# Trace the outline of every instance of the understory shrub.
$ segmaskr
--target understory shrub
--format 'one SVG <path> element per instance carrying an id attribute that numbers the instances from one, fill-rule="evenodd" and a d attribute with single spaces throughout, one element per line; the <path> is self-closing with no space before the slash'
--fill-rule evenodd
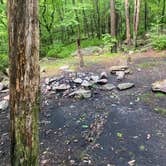
<path id="1" fill-rule="evenodd" d="M 158 50 L 162 50 L 166 49 L 166 34 L 161 34 L 157 35 L 152 35 L 151 37 L 153 49 L 154 48 Z"/>

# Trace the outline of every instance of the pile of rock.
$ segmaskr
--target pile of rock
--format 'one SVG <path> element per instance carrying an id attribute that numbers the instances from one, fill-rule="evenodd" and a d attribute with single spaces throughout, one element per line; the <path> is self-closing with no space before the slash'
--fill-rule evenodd
<path id="1" fill-rule="evenodd" d="M 47 93 L 49 92 L 64 96 L 74 97 L 79 98 L 88 98 L 92 96 L 92 91 L 97 88 L 98 89 L 103 90 L 110 91 L 116 88 L 119 90 L 125 90 L 134 87 L 134 83 L 124 83 L 118 84 L 116 87 L 114 84 L 110 83 L 109 84 L 108 73 L 104 71 L 102 73 L 98 74 L 97 74 L 90 72 L 71 72 L 66 75 L 58 77 L 46 78 L 43 85 L 42 86 L 43 93 Z M 118 80 L 122 80 L 125 76 L 127 74 L 131 72 L 127 66 L 114 66 L 110 68 L 110 73 L 114 75 L 116 74 Z"/>

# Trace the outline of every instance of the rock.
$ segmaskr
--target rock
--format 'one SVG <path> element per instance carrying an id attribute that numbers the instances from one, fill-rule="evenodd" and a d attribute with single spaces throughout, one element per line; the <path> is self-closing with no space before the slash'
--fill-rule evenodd
<path id="1" fill-rule="evenodd" d="M 70 87 L 70 85 L 62 84 L 55 86 L 51 89 L 58 91 L 64 91 L 69 89 Z"/>
<path id="2" fill-rule="evenodd" d="M 99 55 L 103 52 L 102 48 L 95 46 L 90 46 L 92 47 L 83 48 L 80 50 L 82 55 L 85 56 L 94 55 L 96 55 L 94 54 Z M 78 50 L 76 51 L 70 55 L 74 56 L 77 56 L 78 54 Z"/>
<path id="3" fill-rule="evenodd" d="M 125 72 L 123 71 L 118 71 L 116 72 L 117 78 L 117 80 L 121 80 L 124 79 L 125 75 Z"/>
<path id="4" fill-rule="evenodd" d="M 152 84 L 152 91 L 157 92 L 161 92 L 166 93 L 166 78 L 165 80 L 161 80 L 156 82 Z"/>
<path id="5" fill-rule="evenodd" d="M 70 94 L 69 95 L 69 96 L 73 96 L 77 98 L 90 98 L 91 96 L 91 91 L 90 90 L 80 89 L 78 90 L 77 90 L 73 92 Z"/>
<path id="6" fill-rule="evenodd" d="M 69 69 L 69 66 L 67 65 L 65 66 L 63 66 L 59 68 L 60 70 L 65 71 Z"/>
<path id="7" fill-rule="evenodd" d="M 113 84 L 105 84 L 107 85 L 103 85 L 101 89 L 103 90 L 107 90 L 110 91 L 116 88 Z"/>
<path id="8" fill-rule="evenodd" d="M 9 104 L 10 103 L 6 100 L 4 100 L 0 102 L 0 110 L 4 111 L 5 110 L 8 108 Z"/>
<path id="9" fill-rule="evenodd" d="M 5 77 L 3 72 L 0 71 L 0 83 L 4 78 Z"/>
<path id="10" fill-rule="evenodd" d="M 84 81 L 80 78 L 76 78 L 76 79 L 72 81 L 77 84 L 80 84 Z"/>
<path id="11" fill-rule="evenodd" d="M 84 80 L 81 85 L 81 86 L 88 87 L 92 86 L 93 84 L 88 81 Z"/>
<path id="12" fill-rule="evenodd" d="M 112 66 L 110 69 L 110 73 L 113 74 L 117 73 L 115 72 L 118 71 L 124 71 L 128 69 L 128 66 Z"/>
<path id="13" fill-rule="evenodd" d="M 100 75 L 100 79 L 107 79 L 108 77 L 107 73 L 106 72 L 102 72 Z"/>
<path id="14" fill-rule="evenodd" d="M 91 80 L 95 83 L 97 83 L 99 79 L 99 76 L 92 75 L 90 78 L 90 80 Z"/>
<path id="15" fill-rule="evenodd" d="M 4 86 L 1 82 L 0 84 L 0 91 L 2 91 L 4 87 Z"/>
<path id="16" fill-rule="evenodd" d="M 116 87 L 120 90 L 124 90 L 129 89 L 133 87 L 134 87 L 134 83 L 123 83 L 121 84 L 120 84 Z"/>
<path id="17" fill-rule="evenodd" d="M 49 85 L 50 79 L 48 78 L 46 78 L 44 82 L 45 82 L 46 85 Z"/>
<path id="18" fill-rule="evenodd" d="M 129 69 L 128 69 L 123 72 L 126 74 L 132 74 L 132 71 Z"/>
<path id="19" fill-rule="evenodd" d="M 5 100 L 9 101 L 9 95 L 8 95 L 4 97 L 4 101 Z"/>
<path id="20" fill-rule="evenodd" d="M 101 79 L 97 81 L 98 84 L 103 85 L 108 83 L 108 80 L 106 79 Z"/>

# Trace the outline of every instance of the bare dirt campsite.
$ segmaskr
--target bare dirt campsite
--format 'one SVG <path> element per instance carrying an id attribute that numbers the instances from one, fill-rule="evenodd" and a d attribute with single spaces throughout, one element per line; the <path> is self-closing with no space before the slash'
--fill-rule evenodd
<path id="1" fill-rule="evenodd" d="M 125 55 L 120 55 L 110 58 L 106 58 L 101 56 L 92 58 L 98 58 L 96 62 L 91 62 L 84 70 L 72 71 L 65 68 L 68 66 L 57 67 L 49 69 L 50 61 L 45 59 L 41 64 L 45 67 L 42 73 L 41 86 L 42 94 L 40 118 L 40 165 L 94 165 L 99 166 L 108 165 L 126 166 L 130 164 L 142 166 L 164 166 L 166 162 L 166 109 L 166 97 L 164 93 L 158 92 L 152 92 L 152 83 L 166 78 L 166 59 L 165 52 L 159 52 L 151 51 L 140 54 L 133 54 L 129 63 Z M 9 145 L 10 147 L 8 128 L 9 130 L 9 111 L 4 110 L 0 112 L 1 137 L 0 156 L 1 165 L 5 166 L 9 164 Z M 117 66 L 122 67 L 127 67 L 125 71 L 122 68 L 122 72 L 126 72 L 124 78 L 118 79 L 116 73 L 109 71 Z M 130 83 L 134 85 L 123 90 L 118 89 L 118 84 Z M 1 95 L 1 99 L 9 93 L 4 91 Z M 85 85 L 81 85 L 83 82 Z"/>

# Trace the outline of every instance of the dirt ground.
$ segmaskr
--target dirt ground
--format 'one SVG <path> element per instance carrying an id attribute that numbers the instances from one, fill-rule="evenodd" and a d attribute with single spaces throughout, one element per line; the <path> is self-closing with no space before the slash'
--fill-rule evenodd
<path id="1" fill-rule="evenodd" d="M 135 56 L 129 65 L 133 73 L 120 82 L 131 82 L 135 83 L 135 87 L 125 91 L 119 91 L 116 89 L 112 91 L 102 91 L 98 89 L 95 89 L 92 97 L 88 99 L 78 100 L 67 98 L 56 99 L 55 94 L 42 96 L 40 119 L 40 166 L 89 166 L 127 166 L 132 163 L 136 166 L 166 166 L 166 117 L 155 111 L 161 109 L 166 109 L 166 94 L 154 93 L 151 90 L 151 84 L 157 80 L 166 79 L 166 57 L 148 56 L 139 57 Z M 0 166 L 9 166 L 9 135 L 8 131 L 9 127 L 9 111 L 0 111 Z M 114 76 L 109 75 L 109 82 L 116 85 L 119 83 Z M 92 70 L 98 72 L 97 69 L 105 68 L 105 64 L 100 64 L 100 66 L 92 67 Z"/>

